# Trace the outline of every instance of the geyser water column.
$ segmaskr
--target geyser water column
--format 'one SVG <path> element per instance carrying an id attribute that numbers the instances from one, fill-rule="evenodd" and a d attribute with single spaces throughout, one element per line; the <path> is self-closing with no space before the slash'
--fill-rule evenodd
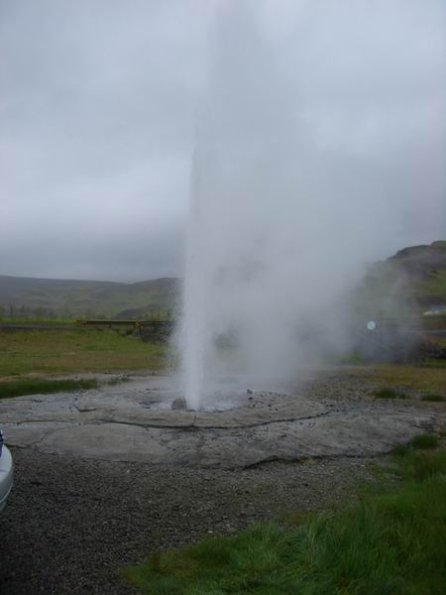
<path id="1" fill-rule="evenodd" d="M 201 109 L 192 169 L 191 201 L 181 345 L 184 394 L 189 408 L 219 407 L 227 392 L 214 381 L 228 371 L 220 340 L 231 336 L 231 354 L 242 386 L 244 377 L 258 378 L 257 387 L 264 388 L 263 379 L 294 376 L 297 365 L 308 359 L 308 353 L 318 351 L 307 341 L 300 343 L 298 334 L 308 337 L 312 321 L 323 327 L 324 337 L 331 337 L 335 318 L 326 285 L 338 295 L 344 280 L 343 250 L 353 236 L 336 226 L 336 192 L 330 188 L 331 205 L 321 184 L 325 172 L 315 153 L 314 140 L 309 135 L 298 96 L 278 68 L 274 52 L 262 29 L 256 2 L 238 1 L 225 4 L 217 19 L 207 92 Z M 335 251 L 338 260 L 329 270 L 325 261 L 332 250 L 326 239 L 340 232 Z"/>
<path id="2" fill-rule="evenodd" d="M 206 246 L 204 239 L 203 200 L 200 173 L 205 165 L 200 161 L 198 144 L 194 152 L 192 169 L 191 192 L 191 205 L 187 244 L 185 285 L 184 286 L 184 304 L 182 336 L 183 343 L 181 352 L 184 387 L 184 392 L 187 404 L 191 409 L 198 409 L 200 405 L 205 377 L 204 373 L 205 365 L 205 355 L 208 344 L 207 337 L 206 294 L 205 285 L 207 274 L 205 267 L 206 260 L 204 251 Z"/>
<path id="3" fill-rule="evenodd" d="M 199 118 L 191 188 L 191 211 L 181 339 L 182 389 L 190 409 L 217 406 L 222 393 L 212 383 L 235 361 L 242 389 L 244 373 L 259 380 L 254 388 L 264 389 L 263 377 L 294 378 L 299 365 L 317 361 L 321 354 L 349 349 L 344 330 L 349 317 L 347 296 L 363 274 L 365 263 L 380 260 L 405 244 L 401 224 L 410 215 L 426 211 L 422 203 L 435 204 L 444 193 L 444 174 L 441 159 L 426 160 L 424 155 L 440 155 L 444 134 L 438 134 L 432 105 L 417 95 L 437 50 L 427 51 L 425 40 L 435 32 L 436 45 L 440 48 L 436 11 L 415 0 L 363 0 L 304 2 L 261 0 L 222 1 L 212 37 L 210 74 Z M 302 7 L 298 18 L 288 20 L 285 27 L 275 28 L 275 17 L 283 5 Z M 271 12 L 267 18 L 263 8 L 269 4 Z M 444 79 L 437 59 L 438 78 Z"/>
<path id="4" fill-rule="evenodd" d="M 296 153 L 291 150 L 288 119 L 284 101 L 287 95 L 275 75 L 270 54 L 256 28 L 252 11 L 247 3 L 230 3 L 219 17 L 208 89 L 200 115 L 192 169 L 191 200 L 181 341 L 182 367 L 185 397 L 189 408 L 198 409 L 206 397 L 208 407 L 213 389 L 212 383 L 221 363 L 217 339 L 230 335 L 235 336 L 246 371 L 250 372 L 264 346 L 268 335 L 273 341 L 275 332 L 267 326 L 271 317 L 268 281 L 273 281 L 268 254 L 272 238 L 281 232 L 277 225 L 277 210 L 283 214 L 284 204 L 290 197 L 290 168 L 286 160 Z M 277 349 L 268 359 L 277 358 Z"/>

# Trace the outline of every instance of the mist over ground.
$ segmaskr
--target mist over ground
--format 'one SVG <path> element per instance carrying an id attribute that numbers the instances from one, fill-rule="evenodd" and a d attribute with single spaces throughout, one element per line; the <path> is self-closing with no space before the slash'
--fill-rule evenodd
<path id="1" fill-rule="evenodd" d="M 348 345 L 345 331 L 350 314 L 347 296 L 360 280 L 368 263 L 407 243 L 416 229 L 419 238 L 433 233 L 442 238 L 445 228 L 445 87 L 441 71 L 445 65 L 444 8 L 439 2 L 366 1 L 287 3 L 254 2 L 222 2 L 212 30 L 209 75 L 198 122 L 192 189 L 192 207 L 185 319 L 185 367 L 199 377 L 214 374 L 222 358 L 218 342 L 235 340 L 248 372 L 282 376 L 295 369 L 296 364 L 315 360 L 323 352 L 341 350 Z"/>

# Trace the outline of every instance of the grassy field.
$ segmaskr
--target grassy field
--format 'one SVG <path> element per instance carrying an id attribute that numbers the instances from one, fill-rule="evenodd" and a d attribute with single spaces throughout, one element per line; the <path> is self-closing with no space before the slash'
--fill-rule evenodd
<path id="1" fill-rule="evenodd" d="M 376 380 L 392 387 L 406 388 L 424 392 L 444 394 L 446 397 L 446 366 L 443 364 L 436 367 L 429 365 L 425 366 L 419 365 L 411 365 L 380 364 L 370 367 L 373 372 L 373 376 Z"/>
<path id="2" fill-rule="evenodd" d="M 315 515 L 295 527 L 266 524 L 260 525 L 234 536 L 209 538 L 194 546 L 152 556 L 146 563 L 126 570 L 126 577 L 144 593 L 156 595 L 222 595 L 226 594 L 277 595 L 381 595 L 385 593 L 396 595 L 438 595 L 446 593 L 446 450 L 432 450 L 438 441 L 429 436 L 419 438 L 395 456 L 395 467 L 390 469 L 392 481 L 364 492 L 355 503 L 340 511 Z M 400 480 L 395 488 L 395 474 Z"/>
<path id="3" fill-rule="evenodd" d="M 160 343 L 144 343 L 136 336 L 120 334 L 116 331 L 73 328 L 73 330 L 34 330 L 0 331 L 0 382 L 8 377 L 35 376 L 42 376 L 88 372 L 98 373 L 137 370 L 161 370 L 167 366 L 167 345 Z M 446 366 L 440 362 L 435 367 L 431 362 L 425 365 L 380 364 L 368 366 L 369 373 L 380 383 L 389 387 L 402 388 L 406 387 L 432 394 L 446 395 Z"/>
<path id="4" fill-rule="evenodd" d="M 32 376 L 43 376 L 89 372 L 99 373 L 132 370 L 161 370 L 166 364 L 166 345 L 144 343 L 136 336 L 122 336 L 115 331 L 78 329 L 74 330 L 0 332 L 0 382 L 13 377 Z"/>
<path id="5" fill-rule="evenodd" d="M 55 317 L 51 318 L 45 317 L 33 317 L 0 317 L 0 325 L 15 325 L 19 326 L 24 325 L 52 326 L 50 327 L 69 326 L 75 328 L 77 325 L 76 320 L 72 318 L 67 318 Z"/>

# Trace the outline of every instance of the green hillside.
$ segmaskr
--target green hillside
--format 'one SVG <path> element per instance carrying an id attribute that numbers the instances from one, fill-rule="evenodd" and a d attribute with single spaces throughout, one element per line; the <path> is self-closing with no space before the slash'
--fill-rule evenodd
<path id="1" fill-rule="evenodd" d="M 371 316 L 396 318 L 428 311 L 439 312 L 446 310 L 446 241 L 438 241 L 431 244 L 405 248 L 383 262 L 376 263 L 369 268 L 356 294 L 356 307 L 364 314 Z"/>
<path id="2" fill-rule="evenodd" d="M 89 316 L 135 318 L 139 319 L 156 315 L 167 315 L 176 305 L 179 289 L 179 280 L 170 278 L 165 278 L 131 284 L 112 282 L 65 280 L 23 278 L 8 276 L 0 276 L 0 314 L 4 317 L 33 317 L 54 316 L 67 318 Z"/>

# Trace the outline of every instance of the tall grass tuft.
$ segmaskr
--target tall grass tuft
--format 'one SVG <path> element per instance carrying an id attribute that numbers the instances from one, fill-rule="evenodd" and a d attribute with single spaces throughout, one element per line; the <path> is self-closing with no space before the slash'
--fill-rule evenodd
<path id="1" fill-rule="evenodd" d="M 382 399 L 406 399 L 407 395 L 398 391 L 397 391 L 391 387 L 385 387 L 387 388 L 382 388 L 377 390 L 373 393 L 375 397 L 375 398 Z"/>
<path id="2" fill-rule="evenodd" d="M 422 402 L 423 401 L 438 402 L 444 402 L 446 401 L 446 397 L 442 395 L 436 394 L 428 394 L 421 397 Z"/>
<path id="3" fill-rule="evenodd" d="M 439 442 L 438 437 L 432 434 L 422 434 L 413 438 L 410 444 L 414 448 L 419 450 L 423 450 L 434 449 L 438 447 Z"/>

